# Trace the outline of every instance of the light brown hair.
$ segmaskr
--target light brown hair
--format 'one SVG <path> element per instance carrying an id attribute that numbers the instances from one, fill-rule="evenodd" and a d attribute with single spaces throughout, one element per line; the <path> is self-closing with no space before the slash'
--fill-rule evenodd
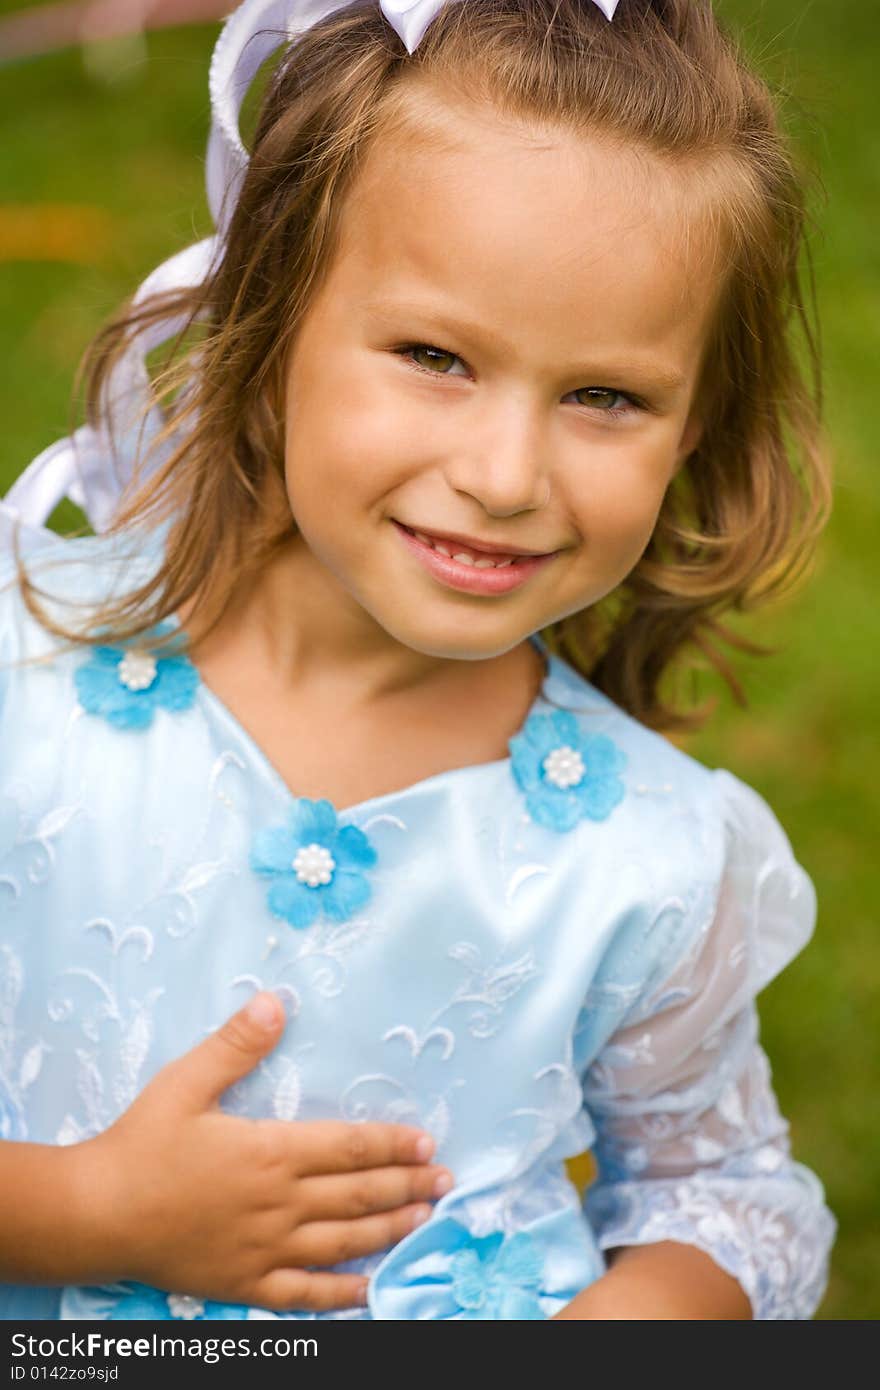
<path id="1" fill-rule="evenodd" d="M 830 479 L 819 430 L 819 358 L 803 267 L 806 184 L 766 84 L 752 72 L 703 0 L 622 0 L 611 24 L 586 0 L 464 0 L 441 9 L 411 57 L 374 5 L 361 3 L 325 18 L 290 45 L 271 78 L 257 121 L 249 167 L 231 218 L 222 257 L 202 287 L 120 313 L 96 339 L 85 359 L 89 417 L 97 423 L 108 373 L 139 329 L 171 312 L 183 312 L 196 330 L 175 344 L 153 382 L 154 400 L 165 410 L 165 461 L 129 499 L 113 530 L 169 522 L 163 561 L 150 580 L 105 604 L 85 627 L 70 628 L 47 613 L 35 585 L 20 573 L 27 607 L 56 635 L 82 642 L 128 640 L 199 597 L 188 631 L 195 643 L 219 621 L 237 585 L 250 579 L 295 530 L 283 489 L 283 424 L 279 407 L 284 365 L 300 319 L 334 252 L 341 208 L 371 140 L 390 138 L 397 122 L 407 121 L 411 94 L 426 82 L 525 121 L 612 136 L 703 172 L 720 171 L 713 215 L 726 260 L 724 293 L 703 366 L 703 437 L 669 488 L 650 542 L 632 573 L 605 601 L 556 623 L 544 635 L 583 675 L 641 721 L 656 728 L 688 727 L 706 713 L 669 706 L 660 683 L 682 654 L 699 649 L 743 700 L 739 684 L 719 643 L 762 652 L 720 622 L 724 612 L 747 609 L 789 587 L 805 572 L 830 506 Z"/>

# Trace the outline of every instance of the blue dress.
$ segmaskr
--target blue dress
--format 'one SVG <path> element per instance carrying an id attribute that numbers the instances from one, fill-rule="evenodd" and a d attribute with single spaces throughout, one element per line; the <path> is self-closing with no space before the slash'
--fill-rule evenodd
<path id="1" fill-rule="evenodd" d="M 815 892 L 766 802 L 727 771 L 707 769 L 628 716 L 562 661 L 550 656 L 546 682 L 506 759 L 452 770 L 342 810 L 293 796 L 259 749 L 175 647 L 173 624 L 157 658 L 136 649 L 66 650 L 27 614 L 13 579 L 9 526 L 0 522 L 0 1138 L 69 1145 L 109 1127 L 161 1067 L 202 1040 L 261 986 L 278 992 L 290 1018 L 282 1041 L 257 1070 L 223 1097 L 224 1108 L 241 1116 L 414 1122 L 432 1133 L 457 1182 L 427 1222 L 389 1251 L 339 1267 L 370 1274 L 369 1307 L 288 1318 L 546 1319 L 603 1273 L 608 1248 L 670 1239 L 699 1246 L 742 1283 L 758 1318 L 811 1318 L 822 1296 L 834 1226 L 817 1177 L 792 1159 L 759 1039 L 754 996 L 807 942 L 815 921 Z M 103 1288 L 0 1287 L 0 1315 L 7 1318 L 272 1318 L 266 1310 L 219 1305 L 126 1283 Z M 156 545 L 128 557 L 118 539 L 65 541 L 25 528 L 21 544 L 31 572 L 69 621 L 65 599 L 91 604 L 157 562 Z M 582 1202 L 563 1161 L 591 1147 L 599 1174 Z"/>

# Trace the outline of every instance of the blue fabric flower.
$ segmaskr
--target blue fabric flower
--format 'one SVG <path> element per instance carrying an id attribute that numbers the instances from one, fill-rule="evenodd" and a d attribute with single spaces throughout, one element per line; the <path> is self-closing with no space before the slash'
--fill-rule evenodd
<path id="1" fill-rule="evenodd" d="M 290 811 L 287 825 L 265 828 L 254 836 L 250 860 L 253 871 L 273 880 L 266 896 L 271 913 L 298 928 L 308 927 L 321 912 L 333 921 L 345 921 L 370 899 L 370 884 L 359 870 L 375 863 L 377 854 L 365 834 L 353 824 L 339 825 L 334 807 L 328 800 L 313 801 L 303 798 L 296 801 Z"/>
<path id="2" fill-rule="evenodd" d="M 469 1247 L 459 1250 L 451 1261 L 452 1295 L 461 1310 L 459 1317 L 463 1320 L 544 1320 L 545 1316 L 536 1291 L 540 1288 L 542 1277 L 542 1260 L 533 1242 L 525 1232 L 518 1232 L 506 1238 L 500 1231 L 482 1238 L 471 1237 Z"/>
<path id="3" fill-rule="evenodd" d="M 152 1287 L 136 1283 L 124 1286 L 125 1292 L 115 1297 L 111 1306 L 104 1316 L 110 1320 L 179 1320 L 192 1321 L 215 1320 L 246 1320 L 248 1312 L 247 1306 L 222 1304 L 185 1295 L 170 1294 Z"/>
<path id="4" fill-rule="evenodd" d="M 157 707 L 179 712 L 192 706 L 199 683 L 199 675 L 194 665 L 170 645 L 166 649 L 148 650 L 134 644 L 127 646 L 98 646 L 75 673 L 75 683 L 80 703 L 88 713 L 102 716 L 117 728 L 128 730 L 143 729 L 151 725 Z M 156 636 L 173 631 L 172 625 L 164 624 L 153 630 Z"/>
<path id="5" fill-rule="evenodd" d="M 604 1262 L 576 1195 L 568 1204 L 530 1222 L 528 1226 L 511 1233 L 496 1230 L 484 1236 L 474 1235 L 463 1220 L 438 1212 L 387 1252 L 370 1282 L 369 1307 L 375 1320 L 543 1320 L 551 1317 L 604 1272 Z"/>
<path id="6" fill-rule="evenodd" d="M 570 830 L 584 817 L 594 820 L 606 819 L 624 796 L 624 786 L 618 775 L 626 764 L 626 756 L 607 735 L 585 734 L 572 712 L 558 709 L 549 715 L 533 714 L 526 722 L 521 733 L 510 740 L 511 762 L 514 777 L 526 796 L 526 804 L 533 821 L 556 832 Z"/>

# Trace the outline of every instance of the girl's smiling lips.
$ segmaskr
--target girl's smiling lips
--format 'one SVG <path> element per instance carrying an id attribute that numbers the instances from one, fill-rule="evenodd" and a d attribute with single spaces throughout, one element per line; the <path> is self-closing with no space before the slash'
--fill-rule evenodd
<path id="1" fill-rule="evenodd" d="M 554 558 L 558 552 L 539 553 L 475 543 L 460 537 L 416 531 L 392 519 L 397 533 L 430 575 L 446 586 L 465 592 L 486 595 L 501 595 L 518 588 Z"/>
<path id="2" fill-rule="evenodd" d="M 478 555 L 508 557 L 532 557 L 543 556 L 554 552 L 534 551 L 510 545 L 500 545 L 473 539 L 460 534 L 437 532 L 428 533 L 402 523 L 398 522 L 405 529 L 418 538 L 435 544 L 440 543 L 453 556 L 460 550 L 467 552 L 473 551 Z"/>

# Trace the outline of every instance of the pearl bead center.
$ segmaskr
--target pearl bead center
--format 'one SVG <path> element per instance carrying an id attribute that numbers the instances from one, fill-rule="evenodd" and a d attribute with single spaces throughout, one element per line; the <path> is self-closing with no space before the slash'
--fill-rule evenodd
<path id="1" fill-rule="evenodd" d="M 312 843 L 299 849 L 291 864 L 298 881 L 312 888 L 330 884 L 337 863 L 325 847 L 316 843 Z"/>
<path id="2" fill-rule="evenodd" d="M 567 745 L 555 749 L 545 758 L 542 764 L 546 780 L 560 789 L 567 789 L 580 784 L 587 772 L 581 753 Z"/>
<path id="3" fill-rule="evenodd" d="M 173 1319 L 193 1320 L 204 1316 L 205 1306 L 201 1300 L 189 1295 L 181 1295 L 169 1294 L 167 1300 L 170 1314 Z"/>
<path id="4" fill-rule="evenodd" d="M 156 680 L 158 672 L 157 660 L 152 654 L 138 649 L 129 650 L 118 664 L 118 678 L 121 684 L 133 692 L 143 691 L 150 688 Z"/>

